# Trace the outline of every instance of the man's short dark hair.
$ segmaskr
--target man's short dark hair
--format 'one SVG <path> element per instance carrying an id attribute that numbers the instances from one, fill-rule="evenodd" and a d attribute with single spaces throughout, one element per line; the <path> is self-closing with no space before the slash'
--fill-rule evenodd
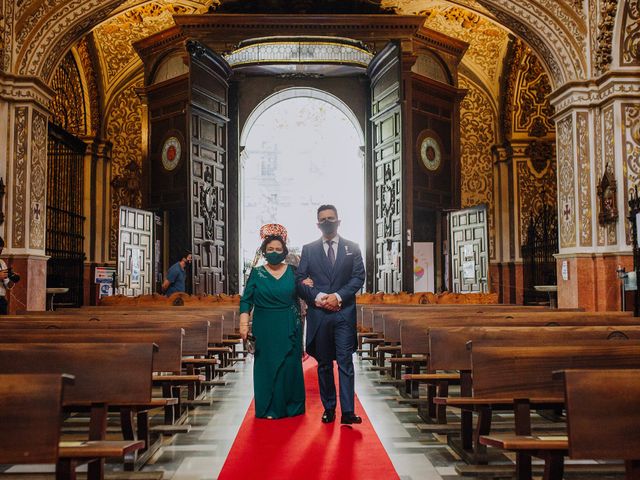
<path id="1" fill-rule="evenodd" d="M 260 250 L 264 256 L 266 252 L 267 245 L 273 241 L 278 241 L 282 244 L 284 256 L 288 255 L 289 251 L 285 241 L 282 236 L 278 235 L 267 235 L 261 245 Z"/>
<path id="2" fill-rule="evenodd" d="M 0 235 L 0 248 L 4 248 L 5 244 L 4 240 Z"/>
<path id="3" fill-rule="evenodd" d="M 182 257 L 180 258 L 183 259 L 187 259 L 188 256 L 193 254 L 192 253 L 190 250 L 185 250 Z"/>
<path id="4" fill-rule="evenodd" d="M 317 210 L 317 217 L 319 217 L 319 215 L 322 211 L 329 210 L 333 210 L 335 214 L 336 218 L 338 218 L 338 214 L 337 210 L 335 206 L 331 204 L 324 204 L 326 205 L 321 205 Z"/>

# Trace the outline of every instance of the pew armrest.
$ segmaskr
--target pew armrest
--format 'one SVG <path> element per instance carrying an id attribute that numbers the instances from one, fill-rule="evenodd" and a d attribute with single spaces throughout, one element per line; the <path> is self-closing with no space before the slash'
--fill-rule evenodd
<path id="1" fill-rule="evenodd" d="M 513 406 L 516 399 L 507 397 L 482 398 L 468 397 L 434 397 L 434 403 L 437 404 L 461 408 L 471 408 L 475 406 Z M 564 397 L 549 397 L 547 398 L 532 398 L 528 400 L 531 405 L 560 405 L 564 404 Z"/>
<path id="2" fill-rule="evenodd" d="M 84 442 L 69 442 L 74 444 L 69 446 L 63 442 L 59 449 L 59 454 L 60 458 L 76 458 L 80 459 L 93 458 L 121 457 L 130 452 L 144 448 L 145 441 L 86 441 Z"/>
<path id="3" fill-rule="evenodd" d="M 432 373 L 430 374 L 406 374 L 402 375 L 402 379 L 411 381 L 432 382 L 444 381 L 455 382 L 460 380 L 460 374 L 454 373 Z"/>
<path id="4" fill-rule="evenodd" d="M 505 450 L 516 451 L 568 451 L 568 440 L 567 436 L 522 436 L 509 434 L 503 435 L 489 435 L 480 437 L 481 444 Z"/>

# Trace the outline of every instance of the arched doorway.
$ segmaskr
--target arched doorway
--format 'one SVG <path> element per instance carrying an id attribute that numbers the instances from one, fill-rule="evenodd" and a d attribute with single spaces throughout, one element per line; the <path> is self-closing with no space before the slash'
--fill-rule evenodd
<path id="1" fill-rule="evenodd" d="M 266 223 L 280 223 L 288 229 L 289 249 L 295 254 L 299 254 L 301 246 L 320 236 L 315 224 L 316 209 L 320 204 L 330 203 L 335 205 L 343 222 L 340 231 L 342 235 L 359 243 L 364 249 L 366 216 L 365 207 L 364 135 L 353 112 L 338 98 L 320 90 L 308 88 L 290 88 L 269 97 L 253 110 L 244 127 L 240 139 L 241 151 L 240 180 L 240 277 L 243 285 L 249 268 L 255 259 L 256 249 L 259 244 L 259 228 Z"/>

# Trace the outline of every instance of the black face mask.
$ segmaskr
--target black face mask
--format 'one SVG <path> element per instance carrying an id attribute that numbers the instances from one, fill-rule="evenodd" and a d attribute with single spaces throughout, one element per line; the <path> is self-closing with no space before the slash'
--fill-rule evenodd
<path id="1" fill-rule="evenodd" d="M 332 235 L 336 233 L 339 225 L 339 220 L 329 221 L 330 220 L 325 220 L 323 221 L 318 223 L 318 226 L 324 235 Z"/>

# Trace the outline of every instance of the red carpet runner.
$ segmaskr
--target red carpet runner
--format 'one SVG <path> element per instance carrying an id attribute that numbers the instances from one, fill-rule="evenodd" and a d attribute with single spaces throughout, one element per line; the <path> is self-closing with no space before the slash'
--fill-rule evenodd
<path id="1" fill-rule="evenodd" d="M 318 388 L 316 362 L 311 358 L 303 363 L 306 389 L 306 414 L 296 417 L 276 420 L 256 419 L 253 401 L 250 406 L 218 479 L 246 480 L 251 479 L 271 480 L 278 479 L 333 480 L 365 480 L 377 478 L 388 480 L 399 479 L 390 460 L 359 401 L 356 396 L 356 411 L 363 419 L 363 423 L 352 428 L 339 423 L 340 413 L 338 408 L 336 422 L 332 424 L 322 424 L 320 420 L 323 411 Z"/>

